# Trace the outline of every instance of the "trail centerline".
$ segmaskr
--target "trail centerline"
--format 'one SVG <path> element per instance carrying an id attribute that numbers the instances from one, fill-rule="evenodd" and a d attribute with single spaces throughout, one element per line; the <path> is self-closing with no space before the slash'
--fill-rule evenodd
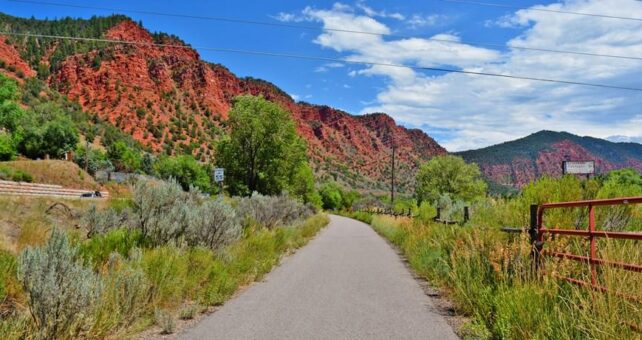
<path id="1" fill-rule="evenodd" d="M 178 336 L 183 339 L 457 339 L 455 333 L 436 309 L 390 245 L 365 224 L 345 217 L 331 216 L 331 222 L 318 236 L 266 276 L 264 282 L 253 285 L 240 295 L 226 303 L 222 308 Z"/>

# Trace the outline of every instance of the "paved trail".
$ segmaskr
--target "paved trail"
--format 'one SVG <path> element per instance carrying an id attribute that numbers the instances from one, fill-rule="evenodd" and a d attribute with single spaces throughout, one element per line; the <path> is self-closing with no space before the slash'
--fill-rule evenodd
<path id="1" fill-rule="evenodd" d="M 219 310 L 179 336 L 185 339 L 442 339 L 458 339 L 442 316 L 437 313 L 431 302 L 391 247 L 367 225 L 344 217 L 331 216 L 331 223 L 309 244 L 287 259 L 277 268 L 265 277 L 265 281 L 254 285 L 237 297 L 229 301 Z"/>

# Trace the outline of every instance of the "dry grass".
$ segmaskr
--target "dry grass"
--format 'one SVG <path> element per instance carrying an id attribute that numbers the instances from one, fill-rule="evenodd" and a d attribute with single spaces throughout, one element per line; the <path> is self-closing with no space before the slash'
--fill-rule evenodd
<path id="1" fill-rule="evenodd" d="M 79 227 L 81 212 L 86 211 L 90 206 L 95 204 L 100 208 L 105 207 L 110 204 L 110 200 L 85 200 L 39 197 L 26 197 L 0 196 L 0 248 L 15 253 L 30 245 L 40 244 L 46 240 L 51 229 L 55 227 L 67 230 L 75 230 Z M 61 208 L 54 208 L 46 212 L 54 203 L 61 203 L 70 208 L 71 215 Z"/>
<path id="2" fill-rule="evenodd" d="M 75 163 L 61 160 L 42 160 L 38 161 L 28 160 L 18 160 L 20 161 L 0 162 L 0 166 L 23 171 L 28 173 L 33 176 L 33 182 L 60 185 L 66 188 L 79 189 L 88 189 L 97 190 L 101 188 L 88 173 L 78 167 Z"/>
<path id="3" fill-rule="evenodd" d="M 556 278 L 555 274 L 589 281 L 590 269 L 588 265 L 546 257 L 538 276 L 533 274 L 530 253 L 530 243 L 527 235 L 506 235 L 494 227 L 484 228 L 471 224 L 464 226 L 450 226 L 375 215 L 372 221 L 373 228 L 397 245 L 407 257 L 413 269 L 420 275 L 443 289 L 454 302 L 458 312 L 472 318 L 473 322 L 460 332 L 464 338 L 487 339 L 538 339 L 542 338 L 563 339 L 619 339 L 641 338 L 641 333 L 633 331 L 631 327 L 642 325 L 642 304 L 620 298 L 617 293 L 639 296 L 642 291 L 642 281 L 640 274 L 607 267 L 598 268 L 599 283 L 608 289 L 610 293 L 597 292 L 570 284 Z M 642 263 L 642 249 L 639 244 L 618 240 L 601 240 L 599 256 L 612 261 L 618 260 L 633 263 Z M 588 250 L 587 242 L 572 242 L 567 238 L 561 238 L 547 242 L 547 249 L 553 249 L 585 255 Z"/>

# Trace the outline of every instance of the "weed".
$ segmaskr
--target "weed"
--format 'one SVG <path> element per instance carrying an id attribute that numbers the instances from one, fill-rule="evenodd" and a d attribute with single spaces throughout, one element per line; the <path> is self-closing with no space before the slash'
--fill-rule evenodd
<path id="1" fill-rule="evenodd" d="M 194 318 L 198 313 L 200 309 L 200 306 L 192 304 L 193 305 L 184 305 L 181 309 L 179 313 L 180 319 L 183 320 L 190 320 Z"/>
<path id="2" fill-rule="evenodd" d="M 155 315 L 155 321 L 157 325 L 161 327 L 162 331 L 161 335 L 162 334 L 172 334 L 176 331 L 176 326 L 175 321 L 172 315 L 168 311 L 162 310 L 156 310 Z"/>

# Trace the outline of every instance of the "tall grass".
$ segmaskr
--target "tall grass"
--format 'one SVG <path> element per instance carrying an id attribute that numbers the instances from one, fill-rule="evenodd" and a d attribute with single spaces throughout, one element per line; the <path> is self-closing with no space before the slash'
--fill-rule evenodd
<path id="1" fill-rule="evenodd" d="M 503 233 L 495 226 L 481 226 L 471 223 L 465 226 L 451 226 L 409 219 L 401 219 L 376 215 L 372 220 L 373 228 L 400 248 L 408 259 L 411 266 L 417 273 L 445 291 L 448 297 L 454 301 L 457 311 L 470 317 L 472 322 L 460 331 L 464 338 L 541 339 L 585 339 L 640 338 L 640 334 L 631 329 L 631 325 L 642 325 L 642 305 L 619 297 L 614 293 L 596 292 L 557 280 L 554 275 L 571 276 L 586 279 L 590 271 L 587 265 L 573 263 L 564 260 L 546 259 L 542 266 L 544 270 L 537 275 L 533 270 L 530 255 L 531 247 L 527 234 L 509 235 Z M 642 278 L 639 274 L 611 268 L 601 268 L 600 273 L 601 283 L 613 292 L 642 293 Z M 608 259 L 622 259 L 634 263 L 642 263 L 642 252 L 638 243 L 610 240 L 600 243 L 601 256 Z M 492 221 L 505 217 L 511 209 L 498 208 L 492 204 L 485 210 L 477 210 L 479 214 Z M 556 239 L 550 246 L 565 248 L 582 246 L 585 252 L 588 244 L 576 245 Z"/>
<path id="2" fill-rule="evenodd" d="M 204 307 L 222 304 L 236 292 L 238 288 L 262 277 L 275 266 L 283 255 L 303 245 L 328 223 L 326 215 L 315 215 L 307 219 L 288 226 L 269 229 L 256 225 L 248 226 L 238 240 L 218 249 L 207 247 L 172 243 L 156 246 L 145 240 L 140 230 L 117 228 L 83 241 L 76 239 L 74 247 L 74 270 L 96 273 L 101 289 L 96 291 L 95 308 L 83 310 L 82 319 L 73 319 L 73 328 L 55 329 L 56 338 L 115 338 L 130 337 L 156 323 L 165 332 L 173 331 L 176 320 L 184 315 L 186 306 L 200 310 Z M 0 293 L 1 311 L 5 311 L 0 322 L 0 339 L 16 339 L 27 338 L 42 331 L 40 322 L 35 322 L 29 317 L 24 308 L 8 303 L 12 301 L 25 301 L 24 294 L 16 279 L 14 255 L 2 253 L 0 257 L 0 269 L 7 269 L 7 273 L 0 274 Z"/>

